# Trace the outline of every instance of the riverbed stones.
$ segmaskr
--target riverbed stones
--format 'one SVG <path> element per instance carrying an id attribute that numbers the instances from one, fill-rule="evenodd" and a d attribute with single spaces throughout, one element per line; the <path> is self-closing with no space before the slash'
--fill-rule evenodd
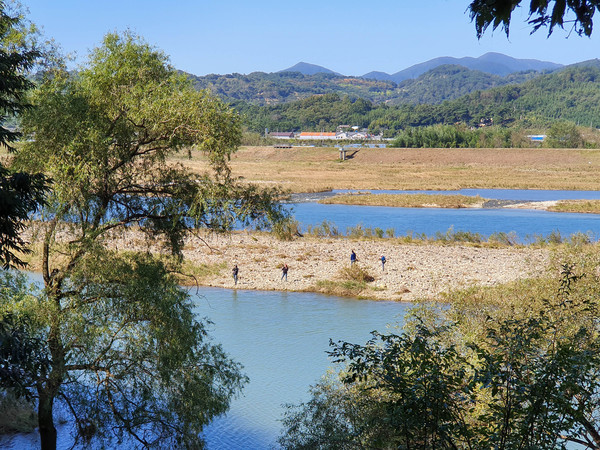
<path id="1" fill-rule="evenodd" d="M 234 288 L 234 284 L 229 267 L 237 263 L 240 269 L 237 289 L 312 291 L 318 281 L 339 281 L 342 269 L 350 266 L 350 251 L 355 250 L 358 262 L 376 280 L 370 285 L 375 289 L 369 289 L 360 295 L 376 299 L 411 301 L 424 298 L 434 298 L 444 291 L 476 285 L 490 286 L 538 275 L 546 268 L 549 253 L 544 249 L 522 248 L 481 248 L 465 245 L 415 244 L 402 244 L 389 240 L 355 240 L 305 237 L 290 241 L 280 241 L 267 234 L 250 234 L 239 232 L 229 236 L 215 235 L 189 242 L 184 253 L 185 258 L 196 264 L 216 265 L 222 263 L 226 266 L 219 274 L 200 280 L 203 285 Z M 281 280 L 281 268 L 284 263 L 289 265 L 288 281 Z M 380 258 L 384 254 L 388 260 L 382 272 Z"/>

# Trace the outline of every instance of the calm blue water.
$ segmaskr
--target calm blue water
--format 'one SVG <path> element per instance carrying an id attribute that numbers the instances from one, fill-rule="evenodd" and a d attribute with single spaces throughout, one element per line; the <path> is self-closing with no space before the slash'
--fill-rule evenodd
<path id="1" fill-rule="evenodd" d="M 392 228 L 397 236 L 413 232 L 434 236 L 437 232 L 444 233 L 452 227 L 455 231 L 468 231 L 488 237 L 494 233 L 500 232 L 509 233 L 514 232 L 521 242 L 530 242 L 535 240 L 535 236 L 545 236 L 557 231 L 564 237 L 580 232 L 590 234 L 593 239 L 597 239 L 600 232 L 600 215 L 590 214 L 556 213 L 546 211 L 504 208 L 459 209 L 423 208 L 403 208 L 345 205 L 327 205 L 311 202 L 289 203 L 295 218 L 300 222 L 302 230 L 306 231 L 308 225 L 315 226 L 326 220 L 333 222 L 343 234 L 346 229 L 360 224 L 364 227 L 380 228 L 384 230 Z M 503 200 L 534 201 L 573 199 L 600 199 L 600 191 L 547 191 L 525 190 L 492 190 L 467 189 L 458 191 L 370 191 L 374 193 L 390 194 L 395 193 L 411 193 L 479 195 L 485 198 Z M 316 201 L 319 197 L 311 197 Z"/>
<path id="2" fill-rule="evenodd" d="M 194 289 L 189 291 L 196 305 L 195 311 L 199 317 L 207 317 L 214 322 L 210 335 L 237 361 L 244 365 L 244 372 L 251 378 L 241 397 L 233 401 L 229 413 L 213 422 L 204 432 L 210 450 L 251 449 L 266 449 L 274 447 L 281 428 L 280 419 L 284 411 L 283 404 L 298 403 L 309 399 L 308 390 L 310 385 L 315 384 L 331 365 L 326 353 L 329 349 L 329 339 L 363 343 L 369 339 L 372 330 L 384 331 L 388 323 L 400 323 L 408 306 L 403 303 L 364 301 L 307 293 L 270 292 L 206 288 Z M 38 433 L 31 433 L 0 440 L 0 447 L 17 450 L 40 448 Z M 70 449 L 73 443 L 69 435 L 69 425 L 59 427 L 58 449 Z"/>
<path id="3" fill-rule="evenodd" d="M 205 430 L 209 449 L 265 449 L 274 445 L 281 428 L 280 420 L 286 403 L 297 403 L 308 400 L 308 388 L 324 375 L 331 364 L 327 356 L 329 339 L 365 343 L 373 330 L 385 330 L 386 324 L 401 321 L 408 305 L 399 303 L 364 301 L 305 293 L 243 291 L 203 288 L 200 297 L 195 297 L 199 316 L 209 316 L 215 324 L 212 334 L 235 359 L 243 364 L 251 381 L 245 388 L 243 397 L 234 401 L 228 415 L 215 421 Z"/>

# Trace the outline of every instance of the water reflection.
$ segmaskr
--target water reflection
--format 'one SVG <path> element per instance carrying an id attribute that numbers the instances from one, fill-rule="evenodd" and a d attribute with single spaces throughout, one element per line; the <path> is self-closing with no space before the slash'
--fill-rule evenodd
<path id="1" fill-rule="evenodd" d="M 389 322 L 401 321 L 406 308 L 404 304 L 389 302 L 374 302 L 323 296 L 315 293 L 236 291 L 206 288 L 202 292 L 205 298 L 210 300 L 210 306 L 204 299 L 198 298 L 197 313 L 201 316 L 209 316 L 214 323 L 212 334 L 231 356 L 244 365 L 244 370 L 251 380 L 245 389 L 243 397 L 234 401 L 228 415 L 217 420 L 206 429 L 206 437 L 209 449 L 228 449 L 232 448 L 265 449 L 273 445 L 280 431 L 280 418 L 283 411 L 282 405 L 307 400 L 308 387 L 320 378 L 331 364 L 327 356 L 329 338 L 364 343 L 372 330 L 384 330 Z"/>

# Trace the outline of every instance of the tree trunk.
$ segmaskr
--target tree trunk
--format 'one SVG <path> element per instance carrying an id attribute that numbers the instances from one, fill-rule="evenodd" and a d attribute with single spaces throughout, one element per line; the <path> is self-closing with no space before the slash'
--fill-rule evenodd
<path id="1" fill-rule="evenodd" d="M 45 392 L 39 392 L 38 419 L 39 430 L 41 441 L 41 450 L 56 450 L 57 444 L 57 431 L 54 425 L 53 416 L 53 396 L 49 395 Z"/>

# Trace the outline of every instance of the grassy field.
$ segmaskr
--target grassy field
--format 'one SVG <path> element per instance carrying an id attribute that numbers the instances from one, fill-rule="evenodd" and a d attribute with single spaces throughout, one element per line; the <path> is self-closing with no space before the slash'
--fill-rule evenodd
<path id="1" fill-rule="evenodd" d="M 587 213 L 600 214 L 600 200 L 563 200 L 565 201 L 560 201 L 555 205 L 548 208 L 549 211 L 560 212 Z"/>
<path id="2" fill-rule="evenodd" d="M 485 200 L 479 196 L 449 195 L 421 194 L 378 195 L 376 194 L 349 194 L 347 195 L 337 195 L 319 201 L 319 203 L 330 204 L 364 205 L 375 206 L 399 207 L 418 208 L 426 207 L 447 208 L 458 208 L 481 207 Z"/>
<path id="3" fill-rule="evenodd" d="M 270 147 L 242 147 L 231 159 L 233 174 L 246 180 L 267 185 L 277 185 L 293 192 L 310 192 L 334 189 L 386 189 L 451 190 L 465 188 L 546 189 L 561 190 L 600 190 L 600 180 L 597 175 L 600 168 L 600 150 L 573 149 L 357 149 L 350 152 L 350 159 L 340 162 L 338 149 L 313 147 L 284 149 L 277 149 Z M 191 161 L 183 155 L 175 159 L 195 171 L 204 171 L 207 166 L 205 157 L 199 152 L 193 150 Z"/>

